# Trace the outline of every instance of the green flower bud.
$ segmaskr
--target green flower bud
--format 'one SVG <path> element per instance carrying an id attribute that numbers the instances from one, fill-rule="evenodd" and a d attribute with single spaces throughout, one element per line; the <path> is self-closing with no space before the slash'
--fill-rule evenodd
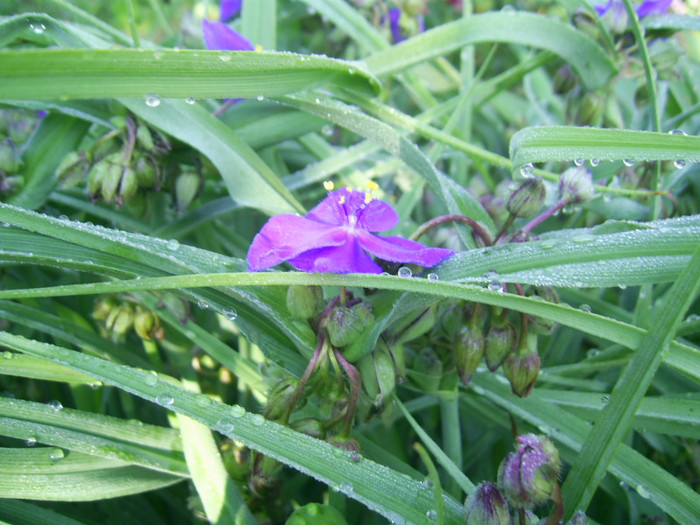
<path id="1" fill-rule="evenodd" d="M 509 199 L 507 205 L 507 210 L 513 215 L 520 218 L 527 218 L 533 216 L 541 210 L 546 194 L 546 189 L 540 176 L 526 179 L 512 194 Z"/>
<path id="2" fill-rule="evenodd" d="M 324 505 L 317 503 L 309 503 L 295 510 L 289 517 L 284 525 L 347 525 L 347 522 L 342 514 L 336 509 L 328 505 Z"/>
<path id="3" fill-rule="evenodd" d="M 63 182 L 64 187 L 71 186 L 83 180 L 89 167 L 89 162 L 85 151 L 73 151 L 64 156 L 55 173 L 57 179 Z"/>
<path id="4" fill-rule="evenodd" d="M 88 174 L 88 182 L 87 184 L 89 197 L 94 200 L 97 199 L 101 190 L 102 184 L 106 176 L 109 166 L 109 164 L 103 161 L 100 161 L 93 165 Z"/>
<path id="5" fill-rule="evenodd" d="M 124 334 L 131 328 L 134 322 L 134 310 L 128 305 L 122 305 L 111 312 L 106 322 L 108 328 L 111 329 L 114 333 L 119 335 Z"/>
<path id="6" fill-rule="evenodd" d="M 323 439 L 325 435 L 325 431 L 322 422 L 314 418 L 302 418 L 294 421 L 290 424 L 291 428 L 298 432 L 305 434 L 318 439 Z"/>
<path id="7" fill-rule="evenodd" d="M 561 462 L 558 451 L 552 442 L 544 436 L 537 436 L 533 434 L 526 434 L 517 437 L 518 444 L 515 452 L 508 455 L 500 465 L 498 475 L 498 482 L 509 503 L 518 508 L 528 508 L 545 503 L 551 496 L 557 484 L 557 480 L 561 469 Z"/>
<path id="8" fill-rule="evenodd" d="M 268 394 L 268 398 L 264 413 L 265 418 L 274 421 L 280 420 L 288 411 L 291 398 L 299 383 L 298 379 L 290 378 L 286 378 L 274 385 Z"/>
<path id="9" fill-rule="evenodd" d="M 199 175 L 192 171 L 184 171 L 176 178 L 174 190 L 176 206 L 177 210 L 181 212 L 187 209 L 192 202 L 196 197 L 199 191 L 201 185 L 201 181 Z"/>
<path id="10" fill-rule="evenodd" d="M 495 484 L 490 482 L 483 482 L 477 486 L 475 490 L 465 502 L 466 516 L 466 525 L 510 525 L 511 519 L 508 507 L 504 497 L 499 491 Z"/>
<path id="11" fill-rule="evenodd" d="M 119 193 L 115 200 L 119 205 L 122 205 L 130 200 L 136 193 L 138 189 L 138 182 L 136 174 L 132 168 L 127 167 L 123 170 L 119 188 Z"/>
<path id="12" fill-rule="evenodd" d="M 157 166 L 153 161 L 146 157 L 140 156 L 136 161 L 134 168 L 138 185 L 141 188 L 149 189 L 154 187 L 158 181 Z"/>
<path id="13" fill-rule="evenodd" d="M 584 203 L 592 200 L 595 194 L 595 186 L 593 182 L 591 173 L 583 167 L 575 167 L 567 170 L 560 176 L 559 187 L 562 199 L 566 200 L 570 203 Z"/>
<path id="14" fill-rule="evenodd" d="M 425 12 L 426 10 L 425 0 L 403 0 L 402 5 L 403 10 L 408 16 L 415 17 L 415 16 Z"/>
<path id="15" fill-rule="evenodd" d="M 153 138 L 148 128 L 143 125 L 139 125 L 137 129 L 137 140 L 140 145 L 147 151 L 151 153 L 155 152 L 156 148 L 154 143 Z"/>
<path id="16" fill-rule="evenodd" d="M 316 315 L 322 305 L 323 297 L 322 287 L 318 286 L 292 285 L 287 289 L 286 304 L 287 308 L 292 318 L 300 320 L 310 319 Z"/>
<path id="17" fill-rule="evenodd" d="M 362 357 L 357 363 L 357 367 L 362 378 L 362 385 L 369 398 L 373 405 L 377 406 L 381 404 L 381 398 L 382 396 L 377 375 L 375 372 L 374 353 L 373 352 Z"/>
<path id="18" fill-rule="evenodd" d="M 4 172 L 6 174 L 15 173 L 19 167 L 19 159 L 12 144 L 8 138 L 4 140 L 0 141 L 0 173 Z"/>
<path id="19" fill-rule="evenodd" d="M 519 397 L 527 397 L 530 393 L 535 384 L 539 374 L 540 368 L 540 359 L 536 349 L 537 345 L 537 334 L 529 332 L 525 342 L 521 341 L 520 347 L 513 353 L 508 356 L 503 364 L 504 371 L 511 384 L 512 392 Z"/>
<path id="20" fill-rule="evenodd" d="M 251 470 L 250 457 L 250 451 L 245 446 L 239 445 L 232 441 L 225 441 L 221 448 L 222 457 L 225 469 L 234 481 L 242 482 L 250 477 Z"/>
<path id="21" fill-rule="evenodd" d="M 96 303 L 92 315 L 94 319 L 105 321 L 108 317 L 113 309 L 117 306 L 117 302 L 115 298 L 111 296 L 107 296 L 99 299 Z"/>
<path id="22" fill-rule="evenodd" d="M 145 340 L 150 340 L 160 332 L 160 322 L 158 317 L 153 312 L 145 310 L 137 311 L 134 321 L 134 329 L 139 336 L 140 337 Z"/>
<path id="23" fill-rule="evenodd" d="M 109 155 L 99 162 L 98 165 L 105 164 L 104 172 L 101 177 L 100 182 L 100 192 L 103 198 L 106 203 L 111 203 L 119 187 L 125 167 L 122 163 L 123 157 L 122 153 L 120 152 Z"/>
<path id="24" fill-rule="evenodd" d="M 359 340 L 363 334 L 368 333 L 370 327 L 374 324 L 375 320 L 371 305 L 365 302 L 361 302 L 351 307 L 338 306 L 333 309 L 326 319 L 326 326 L 333 346 L 342 347 L 349 345 Z"/>
<path id="25" fill-rule="evenodd" d="M 581 9 L 577 9 L 574 13 L 573 22 L 576 28 L 580 30 L 589 36 L 594 40 L 598 40 L 600 33 L 600 29 L 594 16 L 590 13 Z"/>
<path id="26" fill-rule="evenodd" d="M 396 383 L 396 371 L 392 357 L 388 351 L 377 350 L 373 353 L 374 359 L 374 365 L 381 395 L 380 404 L 390 397 L 394 390 Z"/>
<path id="27" fill-rule="evenodd" d="M 513 325 L 509 322 L 504 322 L 492 323 L 487 333 L 485 340 L 485 357 L 488 368 L 493 372 L 503 363 L 506 358 L 514 349 L 517 341 L 517 336 Z"/>
<path id="28" fill-rule="evenodd" d="M 604 102 L 600 95 L 590 92 L 584 95 L 580 101 L 576 112 L 575 119 L 577 125 L 584 126 L 597 124 L 604 110 L 605 106 Z"/>
<path id="29" fill-rule="evenodd" d="M 161 298 L 162 305 L 178 319 L 180 323 L 185 324 L 189 316 L 189 312 L 188 303 L 172 294 L 164 294 Z"/>
<path id="30" fill-rule="evenodd" d="M 415 358 L 411 370 L 408 371 L 408 376 L 423 390 L 429 392 L 438 390 L 443 376 L 443 365 L 438 355 L 432 349 L 427 347 L 421 350 Z"/>
<path id="31" fill-rule="evenodd" d="M 573 72 L 570 65 L 567 64 L 559 69 L 555 74 L 553 81 L 555 93 L 564 94 L 568 92 L 576 85 L 577 77 Z"/>
<path id="32" fill-rule="evenodd" d="M 396 342 L 400 344 L 404 344 L 410 341 L 414 340 L 428 332 L 434 327 L 437 317 L 437 310 L 435 306 L 432 306 L 421 312 L 417 317 L 406 320 L 397 331 L 401 334 L 396 338 Z"/>
<path id="33" fill-rule="evenodd" d="M 468 385 L 484 355 L 485 347 L 485 342 L 483 334 L 479 328 L 473 328 L 465 327 L 460 333 L 455 344 L 454 353 L 458 374 L 463 384 Z"/>

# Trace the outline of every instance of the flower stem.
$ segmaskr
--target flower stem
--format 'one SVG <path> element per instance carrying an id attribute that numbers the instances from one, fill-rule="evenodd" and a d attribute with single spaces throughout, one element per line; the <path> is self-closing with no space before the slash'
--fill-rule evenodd
<path id="1" fill-rule="evenodd" d="M 489 232 L 477 222 L 467 217 L 455 214 L 444 215 L 439 216 L 424 223 L 410 236 L 410 240 L 417 240 L 431 229 L 450 222 L 457 222 L 467 224 L 474 230 L 474 234 L 478 237 L 481 238 L 486 245 L 491 245 L 492 243 Z"/>
<path id="2" fill-rule="evenodd" d="M 504 238 L 505 234 L 513 223 L 516 217 L 510 213 L 507 219 L 498 233 L 494 242 L 494 244 L 499 244 Z"/>
<path id="3" fill-rule="evenodd" d="M 567 199 L 561 199 L 551 208 L 533 219 L 523 227 L 520 231 L 521 234 L 527 235 L 530 231 L 565 207 L 569 202 Z"/>
<path id="4" fill-rule="evenodd" d="M 350 394 L 348 402 L 345 420 L 339 435 L 346 437 L 350 435 L 350 431 L 356 410 L 357 404 L 359 397 L 362 381 L 361 377 L 357 369 L 345 359 L 341 352 L 334 348 L 334 355 L 343 368 L 349 380 L 350 386 Z"/>
<path id="5" fill-rule="evenodd" d="M 322 331 L 318 336 L 318 343 L 313 355 L 297 387 L 290 398 L 287 408 L 281 420 L 281 424 L 288 424 L 289 419 L 303 391 L 308 380 L 315 369 L 326 346 L 326 336 Z"/>

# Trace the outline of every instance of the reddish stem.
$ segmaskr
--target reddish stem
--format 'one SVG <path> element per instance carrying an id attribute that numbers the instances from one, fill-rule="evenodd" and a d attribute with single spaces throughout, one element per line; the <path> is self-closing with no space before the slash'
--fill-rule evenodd
<path id="1" fill-rule="evenodd" d="M 486 245 L 492 245 L 492 241 L 488 232 L 477 222 L 467 217 L 455 214 L 444 215 L 439 216 L 424 223 L 409 237 L 413 240 L 417 240 L 431 229 L 450 222 L 456 222 L 469 225 L 473 230 L 475 235 L 483 240 Z"/>

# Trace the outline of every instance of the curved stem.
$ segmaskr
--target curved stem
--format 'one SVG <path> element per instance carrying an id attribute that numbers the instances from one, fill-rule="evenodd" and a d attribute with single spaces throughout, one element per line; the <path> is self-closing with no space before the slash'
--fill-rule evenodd
<path id="1" fill-rule="evenodd" d="M 454 214 L 445 215 L 439 216 L 424 223 L 416 229 L 416 230 L 409 238 L 413 240 L 417 240 L 431 229 L 450 222 L 457 222 L 469 225 L 474 230 L 474 234 L 481 238 L 486 245 L 491 245 L 492 241 L 489 232 L 484 229 L 479 223 L 465 216 Z"/>
<path id="2" fill-rule="evenodd" d="M 349 380 L 350 386 L 350 394 L 347 407 L 346 418 L 340 433 L 341 436 L 349 436 L 359 397 L 362 381 L 361 377 L 357 369 L 345 359 L 340 351 L 334 349 L 333 352 L 336 358 L 343 368 Z"/>

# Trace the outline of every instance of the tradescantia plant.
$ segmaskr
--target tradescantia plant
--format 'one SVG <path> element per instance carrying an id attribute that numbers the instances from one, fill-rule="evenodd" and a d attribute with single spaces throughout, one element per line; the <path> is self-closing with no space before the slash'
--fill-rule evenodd
<path id="1" fill-rule="evenodd" d="M 94 523 L 106 520 L 158 523 L 488 524 L 694 523 L 700 513 L 697 481 L 700 363 L 697 293 L 700 286 L 700 228 L 697 175 L 700 147 L 697 92 L 699 15 L 691 2 L 637 1 L 547 3 L 318 0 L 137 3 L 50 0 L 0 5 L 0 521 L 11 523 Z"/>

